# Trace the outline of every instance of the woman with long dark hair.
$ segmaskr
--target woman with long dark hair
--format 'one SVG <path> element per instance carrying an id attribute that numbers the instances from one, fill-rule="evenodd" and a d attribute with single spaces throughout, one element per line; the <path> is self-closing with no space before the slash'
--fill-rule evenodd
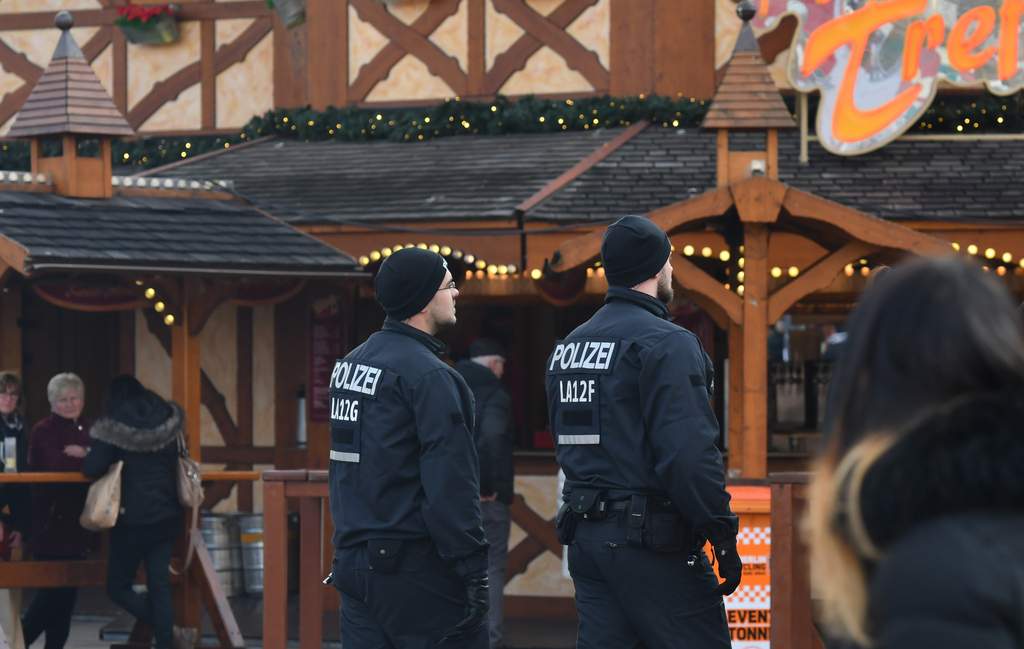
<path id="1" fill-rule="evenodd" d="M 825 454 L 819 461 L 812 488 L 809 523 L 813 583 L 832 631 L 863 646 L 940 649 L 957 647 L 1024 648 L 1024 551 L 1020 551 L 1024 530 L 1024 331 L 1006 288 L 977 265 L 951 258 L 912 261 L 879 278 L 865 293 L 849 323 L 849 340 L 831 386 Z"/>
<path id="2" fill-rule="evenodd" d="M 107 584 L 107 597 L 141 621 L 155 629 L 155 649 L 190 648 L 195 639 L 195 630 L 175 627 L 169 568 L 174 541 L 182 531 L 182 510 L 176 490 L 177 438 L 184 425 L 182 408 L 147 389 L 132 376 L 122 375 L 113 379 L 105 397 L 105 416 L 95 422 L 90 432 L 94 442 L 81 470 L 84 474 L 95 479 L 104 475 L 112 464 L 122 460 L 120 511 L 115 526 L 111 529 Z M 139 563 L 145 564 L 147 597 L 137 594 L 132 587 Z"/>

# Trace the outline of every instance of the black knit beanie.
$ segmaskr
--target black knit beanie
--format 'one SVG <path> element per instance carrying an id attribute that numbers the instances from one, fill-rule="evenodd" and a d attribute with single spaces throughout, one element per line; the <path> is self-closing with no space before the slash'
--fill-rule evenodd
<path id="1" fill-rule="evenodd" d="M 381 265 L 375 280 L 376 297 L 388 316 L 400 320 L 405 320 L 423 310 L 430 302 L 438 290 L 447 270 L 447 264 L 442 256 L 429 250 L 417 248 L 403 248 L 389 256 Z"/>
<path id="2" fill-rule="evenodd" d="M 657 275 L 671 254 L 671 245 L 667 235 L 646 217 L 630 215 L 620 219 L 609 226 L 604 235 L 601 247 L 601 256 L 608 283 L 617 286 L 632 287 Z"/>

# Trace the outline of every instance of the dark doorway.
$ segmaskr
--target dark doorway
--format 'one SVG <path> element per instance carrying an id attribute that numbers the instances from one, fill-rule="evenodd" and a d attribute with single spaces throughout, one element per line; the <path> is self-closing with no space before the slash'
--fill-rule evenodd
<path id="1" fill-rule="evenodd" d="M 47 384 L 56 373 L 73 372 L 81 378 L 85 386 L 84 416 L 94 419 L 103 414 L 102 399 L 111 379 L 119 373 L 119 314 L 115 312 L 94 312 L 76 311 L 55 306 L 37 295 L 29 285 L 23 289 L 21 326 L 22 330 L 22 370 L 27 421 L 30 426 L 50 415 L 50 406 L 47 396 Z"/>

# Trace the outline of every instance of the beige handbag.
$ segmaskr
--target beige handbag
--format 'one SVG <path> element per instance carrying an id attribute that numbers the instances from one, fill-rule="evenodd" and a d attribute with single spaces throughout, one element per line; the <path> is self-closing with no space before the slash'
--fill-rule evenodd
<path id="1" fill-rule="evenodd" d="M 182 428 L 179 432 L 177 440 L 179 453 L 176 477 L 176 482 L 179 501 L 182 506 L 192 508 L 192 519 L 187 552 L 183 567 L 180 572 L 170 567 L 170 573 L 177 575 L 182 574 L 189 569 L 194 552 L 194 533 L 198 520 L 199 509 L 204 499 L 204 491 L 201 484 L 201 467 L 199 463 L 191 459 L 189 455 L 187 442 Z"/>
<path id="2" fill-rule="evenodd" d="M 121 473 L 124 461 L 118 461 L 109 468 L 107 473 L 90 486 L 84 508 L 80 518 L 80 523 L 83 528 L 92 531 L 98 531 L 111 528 L 115 525 L 120 508 L 121 486 Z"/>
<path id="3" fill-rule="evenodd" d="M 180 504 L 185 507 L 197 507 L 201 505 L 205 496 L 201 483 L 201 465 L 190 458 L 187 444 L 183 431 L 179 431 L 177 443 L 179 454 L 177 470 L 177 490 Z"/>

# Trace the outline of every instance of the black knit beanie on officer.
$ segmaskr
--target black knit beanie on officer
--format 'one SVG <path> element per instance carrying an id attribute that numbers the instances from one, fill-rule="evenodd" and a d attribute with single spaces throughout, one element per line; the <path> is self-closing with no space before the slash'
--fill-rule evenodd
<path id="1" fill-rule="evenodd" d="M 630 215 L 617 220 L 606 229 L 601 246 L 601 258 L 609 285 L 632 287 L 658 275 L 671 253 L 671 245 L 667 234 L 645 217 Z"/>
<path id="2" fill-rule="evenodd" d="M 441 255 L 426 249 L 416 248 L 404 248 L 393 253 L 382 263 L 375 280 L 375 288 L 376 298 L 389 316 L 398 320 L 405 320 L 423 310 L 435 296 L 447 271 L 447 264 Z"/>

